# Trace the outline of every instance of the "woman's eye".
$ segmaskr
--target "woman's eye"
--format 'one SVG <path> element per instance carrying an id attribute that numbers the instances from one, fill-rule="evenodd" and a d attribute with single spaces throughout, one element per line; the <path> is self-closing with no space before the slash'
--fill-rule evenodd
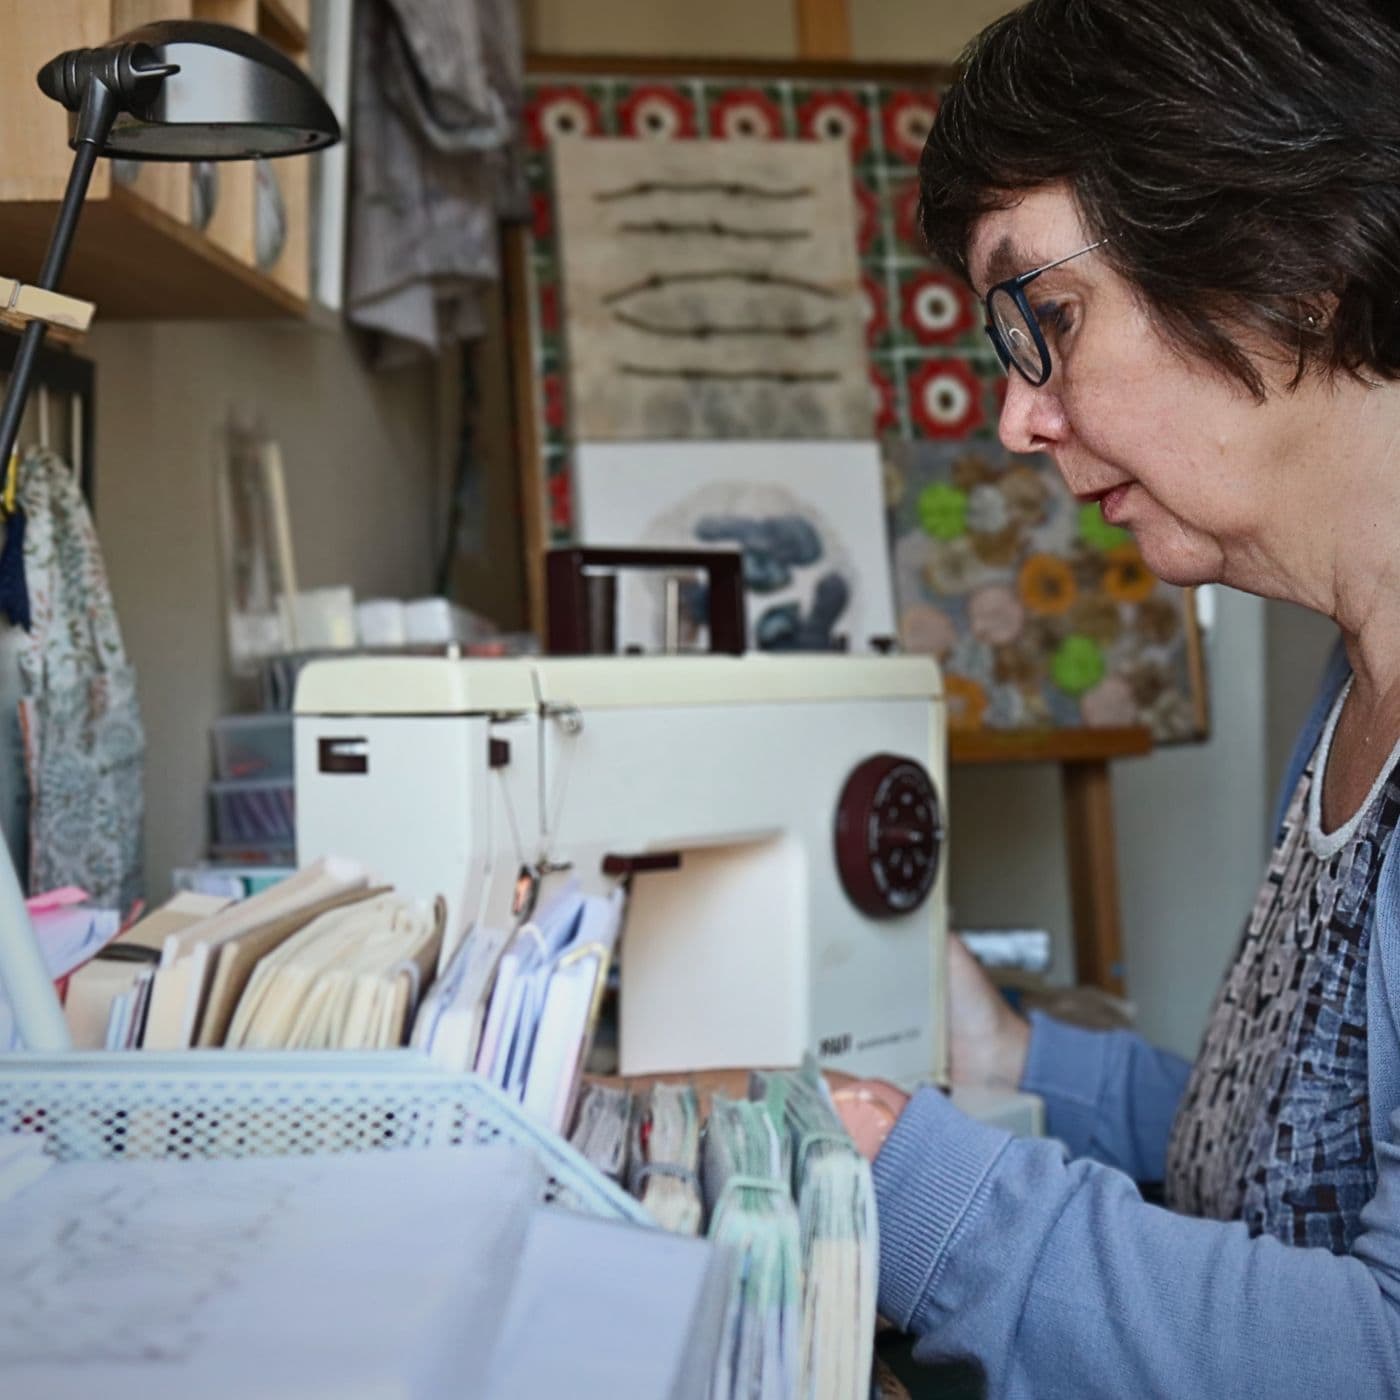
<path id="1" fill-rule="evenodd" d="M 1050 301 L 1038 305 L 1033 308 L 1039 326 L 1043 333 L 1053 336 L 1064 335 L 1073 325 L 1073 315 L 1070 307 L 1060 302 Z"/>

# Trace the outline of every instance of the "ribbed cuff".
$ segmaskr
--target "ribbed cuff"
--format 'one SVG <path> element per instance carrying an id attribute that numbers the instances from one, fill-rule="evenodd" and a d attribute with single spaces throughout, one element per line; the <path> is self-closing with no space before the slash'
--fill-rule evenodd
<path id="1" fill-rule="evenodd" d="M 1111 1033 L 1074 1027 L 1038 1012 L 1030 1013 L 1032 1031 L 1020 1089 L 1039 1095 L 1045 1102 L 1047 1135 L 1064 1142 L 1073 1156 L 1087 1155 L 1098 1123 L 1107 1054 L 1111 1046 Z"/>
<path id="2" fill-rule="evenodd" d="M 965 1217 L 990 1169 L 1012 1136 L 1005 1131 L 977 1122 L 959 1111 L 936 1089 L 921 1089 L 904 1110 L 873 1164 L 880 1237 L 880 1313 L 906 1331 L 924 1302 L 955 1232 Z"/>

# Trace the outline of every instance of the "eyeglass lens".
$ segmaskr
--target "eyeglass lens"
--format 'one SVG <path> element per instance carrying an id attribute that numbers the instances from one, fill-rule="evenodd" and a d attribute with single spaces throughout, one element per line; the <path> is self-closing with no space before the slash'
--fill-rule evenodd
<path id="1" fill-rule="evenodd" d="M 1016 298 L 1004 288 L 994 288 L 988 297 L 987 306 L 988 317 L 996 336 L 1014 364 L 1033 384 L 1043 382 L 1047 368 L 1039 345 Z"/>

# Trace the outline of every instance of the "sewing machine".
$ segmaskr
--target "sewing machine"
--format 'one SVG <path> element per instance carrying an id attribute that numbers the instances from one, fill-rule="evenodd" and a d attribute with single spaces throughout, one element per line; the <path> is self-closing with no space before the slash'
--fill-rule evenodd
<path id="1" fill-rule="evenodd" d="M 448 900 L 449 952 L 475 919 L 509 922 L 527 887 L 573 877 L 592 890 L 629 878 L 631 891 L 621 959 L 620 1054 L 623 1074 L 797 1062 L 809 1050 L 827 1067 L 905 1082 L 946 1077 L 943 998 L 946 879 L 943 839 L 946 745 L 940 676 L 927 658 L 749 655 L 478 659 L 365 657 L 313 663 L 302 672 L 296 696 L 296 793 L 299 863 L 330 852 L 355 857 L 403 890 Z"/>

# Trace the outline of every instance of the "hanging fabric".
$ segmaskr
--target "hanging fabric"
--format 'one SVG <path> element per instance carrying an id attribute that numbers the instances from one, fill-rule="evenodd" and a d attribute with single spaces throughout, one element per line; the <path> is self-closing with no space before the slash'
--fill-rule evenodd
<path id="1" fill-rule="evenodd" d="M 347 309 L 352 324 L 375 334 L 376 360 L 382 366 L 441 352 L 484 331 L 483 289 L 498 277 L 499 219 L 524 217 L 528 208 L 522 159 L 523 57 L 518 0 L 369 0 L 357 8 Z"/>
<path id="2" fill-rule="evenodd" d="M 0 490 L 0 521 L 4 526 L 4 539 L 0 549 L 0 613 L 14 625 L 28 631 L 31 625 L 30 607 L 24 569 L 24 545 L 26 518 L 18 500 L 18 481 L 19 457 L 13 451 Z"/>
<path id="3" fill-rule="evenodd" d="M 20 643 L 20 719 L 29 792 L 30 889 L 36 891 L 74 884 L 85 889 L 101 904 L 126 909 L 141 893 L 144 737 L 137 701 L 134 670 L 128 664 L 94 526 L 74 474 L 55 452 L 32 448 L 21 463 L 18 497 L 27 520 L 23 554 L 33 626 Z"/>

